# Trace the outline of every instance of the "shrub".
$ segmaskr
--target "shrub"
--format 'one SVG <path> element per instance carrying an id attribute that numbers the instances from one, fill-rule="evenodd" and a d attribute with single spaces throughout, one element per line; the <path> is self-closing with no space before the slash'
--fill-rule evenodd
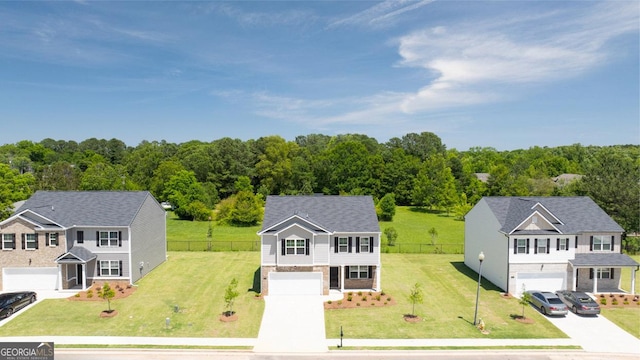
<path id="1" fill-rule="evenodd" d="M 80 297 L 80 293 L 76 293 L 74 296 L 76 297 Z"/>
<path id="2" fill-rule="evenodd" d="M 381 299 L 381 295 L 378 295 L 375 297 L 377 301 L 380 301 Z"/>
<path id="3" fill-rule="evenodd" d="M 600 300 L 600 304 L 602 305 L 606 305 L 607 303 L 607 299 L 605 298 L 601 298 Z"/>
<path id="4" fill-rule="evenodd" d="M 391 301 L 391 297 L 387 297 L 387 301 Z"/>
<path id="5" fill-rule="evenodd" d="M 352 300 L 352 295 L 349 294 L 347 297 L 347 301 L 351 302 Z"/>
<path id="6" fill-rule="evenodd" d="M 372 292 L 370 290 L 368 294 L 370 296 L 372 296 Z"/>
<path id="7" fill-rule="evenodd" d="M 375 303 L 373 302 L 372 301 L 371 306 L 375 306 Z"/>
<path id="8" fill-rule="evenodd" d="M 381 291 L 380 295 L 383 296 L 385 296 L 387 294 L 383 291 Z"/>
<path id="9" fill-rule="evenodd" d="M 618 300 L 614 298 L 612 302 L 612 305 L 618 305 Z"/>
<path id="10" fill-rule="evenodd" d="M 358 307 L 362 305 L 358 302 L 357 305 Z"/>
<path id="11" fill-rule="evenodd" d="M 342 303 L 342 300 L 340 300 L 336 303 L 339 305 L 342 305 L 343 301 Z"/>
<path id="12" fill-rule="evenodd" d="M 362 296 L 363 292 L 362 294 L 362 291 L 360 291 L 356 294 L 359 296 Z"/>
<path id="13" fill-rule="evenodd" d="M 332 300 L 328 300 L 327 302 L 328 304 L 332 304 Z"/>
<path id="14" fill-rule="evenodd" d="M 629 305 L 629 302 L 626 298 L 623 303 L 625 305 Z"/>
<path id="15" fill-rule="evenodd" d="M 362 299 L 363 302 L 366 302 L 367 300 L 367 296 L 363 296 Z"/>
<path id="16" fill-rule="evenodd" d="M 384 301 L 384 305 L 387 305 L 389 303 L 385 302 Z"/>

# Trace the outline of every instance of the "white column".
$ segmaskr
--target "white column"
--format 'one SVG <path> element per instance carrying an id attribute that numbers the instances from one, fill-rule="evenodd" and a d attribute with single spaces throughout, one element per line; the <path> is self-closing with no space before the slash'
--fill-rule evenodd
<path id="1" fill-rule="evenodd" d="M 572 290 L 575 291 L 577 290 L 577 276 L 578 268 L 574 267 L 573 268 L 573 278 L 572 282 L 573 282 Z"/>
<path id="2" fill-rule="evenodd" d="M 379 265 L 377 266 L 376 267 L 376 289 L 377 291 L 381 291 L 381 278 L 380 280 L 381 272 L 381 266 Z"/>
<path id="3" fill-rule="evenodd" d="M 345 272 L 345 267 L 346 266 L 342 265 L 340 267 L 340 286 L 341 292 L 344 292 L 344 288 Z"/>
<path id="4" fill-rule="evenodd" d="M 597 292 L 598 274 L 598 268 L 593 268 L 593 294 L 596 294 Z"/>
<path id="5" fill-rule="evenodd" d="M 635 295 L 635 279 L 637 268 L 631 268 L 631 294 Z"/>
<path id="6" fill-rule="evenodd" d="M 82 289 L 85 290 L 87 289 L 86 282 L 87 277 L 86 272 L 86 263 L 83 263 L 82 266 Z"/>
<path id="7" fill-rule="evenodd" d="M 57 290 L 61 290 L 64 288 L 62 284 L 62 265 L 60 264 L 57 265 L 58 270 L 57 279 Z"/>

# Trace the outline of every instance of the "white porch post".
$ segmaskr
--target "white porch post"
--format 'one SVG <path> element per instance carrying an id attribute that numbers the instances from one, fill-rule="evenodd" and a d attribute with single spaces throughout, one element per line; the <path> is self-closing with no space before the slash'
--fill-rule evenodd
<path id="1" fill-rule="evenodd" d="M 381 266 L 379 265 L 377 266 L 376 267 L 376 289 L 377 291 L 381 291 L 381 278 L 380 280 L 381 272 Z"/>
<path id="2" fill-rule="evenodd" d="M 340 278 L 341 276 L 340 286 L 341 292 L 344 292 L 344 288 L 345 272 L 345 266 L 343 265 L 341 265 L 340 268 L 341 269 L 340 274 L 341 272 Z"/>
<path id="3" fill-rule="evenodd" d="M 58 270 L 57 279 L 57 289 L 58 291 L 63 289 L 62 280 L 62 265 L 60 264 L 57 265 Z"/>
<path id="4" fill-rule="evenodd" d="M 597 293 L 598 274 L 598 268 L 593 268 L 593 289 L 592 293 L 595 294 Z"/>
<path id="5" fill-rule="evenodd" d="M 631 294 L 635 295 L 635 279 L 637 268 L 631 268 Z"/>
<path id="6" fill-rule="evenodd" d="M 577 289 L 577 276 L 578 268 L 574 267 L 573 268 L 572 291 L 576 291 Z"/>
<path id="7" fill-rule="evenodd" d="M 82 266 L 82 289 L 85 290 L 87 289 L 86 284 L 86 277 L 87 279 L 86 272 L 86 263 L 83 263 Z"/>

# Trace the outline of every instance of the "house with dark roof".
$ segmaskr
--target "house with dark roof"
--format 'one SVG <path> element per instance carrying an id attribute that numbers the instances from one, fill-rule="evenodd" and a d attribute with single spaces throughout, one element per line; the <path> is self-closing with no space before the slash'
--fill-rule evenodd
<path id="1" fill-rule="evenodd" d="M 2 273 L 0 287 L 3 291 L 14 290 L 46 290 L 87 289 L 96 281 L 125 281 L 132 284 L 166 260 L 166 212 L 148 191 L 37 191 L 8 218 L 0 223 L 0 264 Z"/>
<path id="2" fill-rule="evenodd" d="M 635 293 L 635 272 L 640 264 L 622 252 L 621 239 L 624 229 L 617 223 L 589 197 L 483 197 L 465 217 L 465 264 L 477 272 L 480 268 L 479 253 L 483 253 L 485 257 L 482 263 L 482 276 L 508 293 L 519 296 L 523 289 L 552 291 L 563 290 L 576 290 L 595 293 L 620 291 L 621 271 L 631 271 L 631 292 Z"/>
<path id="3" fill-rule="evenodd" d="M 340 291 L 367 290 L 380 291 L 380 240 L 381 235 L 374 204 L 371 196 L 336 196 L 317 195 L 313 196 L 267 196 L 262 228 L 258 233 L 261 238 L 261 291 L 263 295 L 309 294 L 327 295 L 331 289 Z"/>

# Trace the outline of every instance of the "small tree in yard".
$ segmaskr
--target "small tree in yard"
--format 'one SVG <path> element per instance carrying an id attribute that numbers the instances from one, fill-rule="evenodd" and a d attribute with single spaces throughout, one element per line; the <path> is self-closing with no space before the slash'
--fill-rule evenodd
<path id="1" fill-rule="evenodd" d="M 522 294 L 518 304 L 522 305 L 522 319 L 525 319 L 525 307 L 528 306 L 528 305 L 531 300 L 531 294 L 525 291 L 525 287 L 523 284 L 522 289 Z"/>
<path id="2" fill-rule="evenodd" d="M 415 305 L 418 304 L 422 304 L 423 302 L 423 294 L 421 286 L 419 283 L 415 283 L 413 287 L 411 288 L 410 293 L 408 298 L 409 300 L 412 304 L 412 311 L 411 316 L 415 318 Z"/>
<path id="3" fill-rule="evenodd" d="M 239 296 L 239 292 L 237 291 L 237 287 L 238 283 L 237 279 L 233 278 L 228 286 L 225 291 L 224 299 L 227 310 L 225 313 L 226 316 L 230 316 L 234 314 L 233 310 L 232 310 L 235 299 Z"/>
<path id="4" fill-rule="evenodd" d="M 429 229 L 428 232 L 431 236 L 431 244 L 434 245 L 436 244 L 436 239 L 438 235 L 438 233 L 435 227 L 433 227 Z"/>
<path id="5" fill-rule="evenodd" d="M 115 296 L 115 292 L 110 286 L 107 282 L 105 282 L 102 287 L 98 288 L 98 292 L 97 293 L 99 297 L 105 300 L 107 300 L 108 304 L 108 312 L 112 312 L 111 308 L 110 307 L 110 300 Z"/>
<path id="6" fill-rule="evenodd" d="M 384 229 L 384 233 L 387 238 L 387 242 L 388 246 L 395 246 L 395 242 L 397 238 L 398 235 L 396 230 L 392 227 L 389 227 Z"/>

